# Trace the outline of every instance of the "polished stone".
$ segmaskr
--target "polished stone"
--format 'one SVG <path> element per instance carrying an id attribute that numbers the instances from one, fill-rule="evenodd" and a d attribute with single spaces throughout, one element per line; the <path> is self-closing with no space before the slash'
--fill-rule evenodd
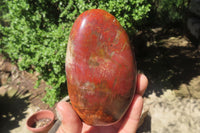
<path id="1" fill-rule="evenodd" d="M 136 63 L 135 59 L 134 54 L 131 49 L 129 40 L 128 36 L 126 32 L 114 16 L 107 12 L 103 10 L 99 9 L 93 9 L 87 11 L 83 13 L 78 17 L 74 23 L 70 33 L 67 50 L 66 59 L 66 70 L 68 91 L 72 105 L 75 110 L 82 120 L 86 123 L 90 125 L 94 125 L 98 126 L 103 125 L 110 125 L 120 120 L 127 110 L 133 98 L 135 90 L 136 78 Z"/>

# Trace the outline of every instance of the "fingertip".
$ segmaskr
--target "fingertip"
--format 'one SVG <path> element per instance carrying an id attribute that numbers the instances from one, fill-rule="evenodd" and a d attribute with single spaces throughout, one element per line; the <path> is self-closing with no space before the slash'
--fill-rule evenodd
<path id="1" fill-rule="evenodd" d="M 143 95 L 148 85 L 148 78 L 143 74 L 138 74 L 137 77 L 137 89 L 136 93 L 142 95 Z"/>
<path id="2" fill-rule="evenodd" d="M 72 107 L 70 103 L 63 101 L 62 101 L 58 103 L 56 107 L 57 115 L 59 119 L 63 122 L 66 122 L 71 121 L 73 124 L 73 122 L 77 123 L 75 122 L 80 122 L 80 118 L 79 117 Z"/>
<path id="3" fill-rule="evenodd" d="M 57 104 L 56 109 L 57 115 L 60 120 L 62 123 L 60 127 L 59 127 L 57 132 L 60 133 L 60 132 L 62 133 L 67 131 L 69 132 L 76 133 L 80 133 L 82 129 L 82 122 L 77 114 L 69 103 L 64 101 L 62 101 Z"/>

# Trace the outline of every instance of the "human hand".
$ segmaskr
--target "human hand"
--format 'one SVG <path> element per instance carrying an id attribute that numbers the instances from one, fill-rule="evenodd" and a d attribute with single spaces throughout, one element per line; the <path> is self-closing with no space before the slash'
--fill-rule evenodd
<path id="1" fill-rule="evenodd" d="M 81 121 L 79 117 L 73 109 L 72 107 L 69 103 L 65 102 L 59 102 L 57 105 L 56 109 L 58 113 L 61 118 L 62 123 L 61 124 L 57 131 L 57 133 L 135 133 L 138 127 L 138 125 L 140 118 L 143 106 L 143 100 L 142 95 L 143 95 L 148 84 L 148 80 L 146 76 L 142 74 L 138 74 L 137 79 L 137 87 L 134 98 L 128 110 L 124 116 L 120 121 L 113 125 L 109 126 L 92 126 L 88 125 Z"/>

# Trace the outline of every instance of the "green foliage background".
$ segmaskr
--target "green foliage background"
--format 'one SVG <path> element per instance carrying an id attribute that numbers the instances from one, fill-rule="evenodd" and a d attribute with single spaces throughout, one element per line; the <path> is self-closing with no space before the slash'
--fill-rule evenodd
<path id="1" fill-rule="evenodd" d="M 99 1 L 93 0 L 1 0 L 0 5 L 0 23 L 1 21 L 0 30 L 0 41 L 1 52 L 5 53 L 9 56 L 12 61 L 16 62 L 21 70 L 36 71 L 40 73 L 39 79 L 44 79 L 51 88 L 46 88 L 47 93 L 43 100 L 51 106 L 52 106 L 63 96 L 67 94 L 65 72 L 65 55 L 68 39 L 69 34 L 73 23 L 78 16 L 83 12 L 89 9 L 98 8 L 103 9 L 109 12 L 115 16 L 128 33 L 133 33 L 137 30 L 134 28 L 134 24 L 139 24 L 142 20 L 142 19 L 147 17 L 151 6 L 147 0 L 97 0 Z M 39 81 L 36 84 L 36 88 L 39 84 Z"/>
<path id="2" fill-rule="evenodd" d="M 65 74 L 65 56 L 69 33 L 75 19 L 83 12 L 90 9 L 98 8 L 106 10 L 115 16 L 128 33 L 130 35 L 134 34 L 139 29 L 143 29 L 140 27 L 146 27 L 146 24 L 150 25 L 161 24 L 169 24 L 184 20 L 184 11 L 189 4 L 187 0 L 0 0 L 0 51 L 8 55 L 13 62 L 16 62 L 21 70 L 36 71 L 40 73 L 39 79 L 36 85 L 36 89 L 41 79 L 45 80 L 47 84 L 51 86 L 51 88 L 46 88 L 47 93 L 43 100 L 51 106 L 53 106 L 59 99 L 67 94 L 67 89 Z"/>

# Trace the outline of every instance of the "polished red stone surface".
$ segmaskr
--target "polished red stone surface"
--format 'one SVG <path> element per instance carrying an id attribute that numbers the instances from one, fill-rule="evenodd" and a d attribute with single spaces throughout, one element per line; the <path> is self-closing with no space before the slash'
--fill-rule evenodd
<path id="1" fill-rule="evenodd" d="M 101 125 L 108 125 L 112 124 L 121 119 L 127 110 L 133 98 L 135 90 L 136 76 L 137 71 L 136 68 L 136 63 L 134 55 L 131 50 L 129 39 L 127 34 L 115 17 L 103 10 L 99 9 L 93 9 L 85 12 L 80 15 L 76 20 L 71 30 L 67 49 L 66 60 L 66 71 L 67 79 L 68 91 L 72 105 L 75 110 L 82 120 L 87 124 L 100 126 Z"/>

